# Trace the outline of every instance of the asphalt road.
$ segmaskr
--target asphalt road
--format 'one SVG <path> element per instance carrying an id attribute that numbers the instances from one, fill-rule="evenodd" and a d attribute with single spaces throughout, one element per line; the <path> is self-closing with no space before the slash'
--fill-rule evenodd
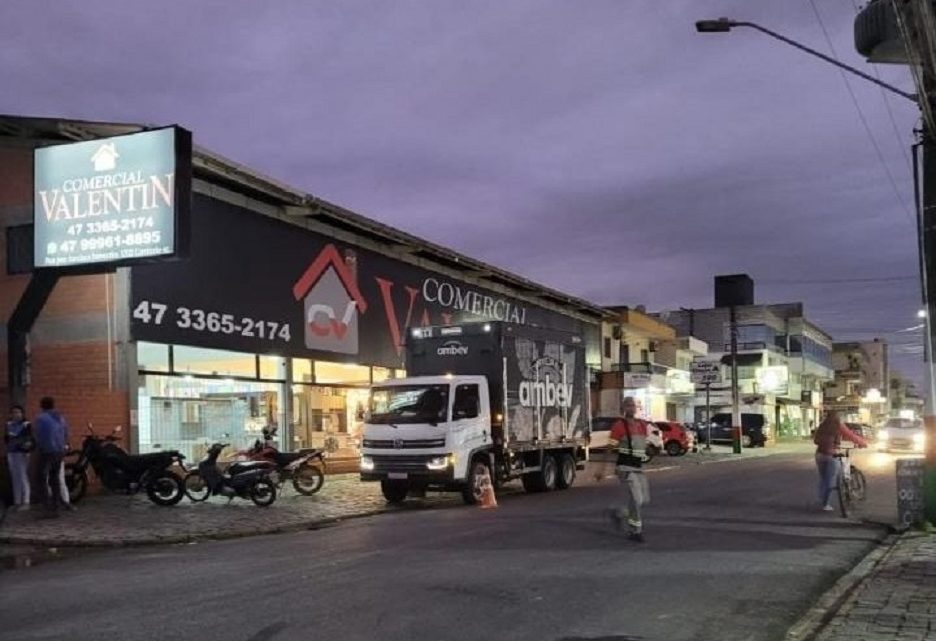
<path id="1" fill-rule="evenodd" d="M 467 508 L 404 511 L 349 522 L 323 530 L 203 544 L 83 553 L 26 568 L 0 572 L 0 639 L 22 641 L 53 639 L 127 641 L 158 639 L 211 638 L 227 641 L 344 640 L 625 640 L 777 640 L 831 584 L 875 545 L 885 531 L 880 525 L 845 520 L 815 507 L 815 467 L 809 455 L 779 455 L 767 458 L 670 469 L 651 474 L 653 504 L 646 511 L 646 544 L 631 543 L 611 528 L 601 513 L 619 494 L 614 480 L 549 494 L 503 496 L 498 510 Z M 892 521 L 893 467 L 886 459 L 865 467 L 873 491 L 868 518 Z"/>

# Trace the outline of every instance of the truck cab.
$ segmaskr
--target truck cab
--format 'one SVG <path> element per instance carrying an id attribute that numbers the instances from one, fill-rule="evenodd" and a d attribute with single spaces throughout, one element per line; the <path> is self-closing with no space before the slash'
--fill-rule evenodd
<path id="1" fill-rule="evenodd" d="M 484 376 L 426 376 L 387 381 L 372 387 L 370 411 L 365 424 L 361 464 L 361 480 L 379 480 L 389 502 L 400 502 L 410 489 L 464 490 L 469 478 L 469 464 L 476 453 L 490 449 L 492 442 L 491 410 L 488 382 Z"/>

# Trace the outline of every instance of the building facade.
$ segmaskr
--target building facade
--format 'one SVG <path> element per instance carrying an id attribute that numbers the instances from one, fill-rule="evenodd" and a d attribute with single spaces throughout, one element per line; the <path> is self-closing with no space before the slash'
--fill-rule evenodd
<path id="1" fill-rule="evenodd" d="M 736 305 L 738 380 L 742 413 L 762 413 L 780 438 L 798 438 L 806 436 L 821 418 L 823 384 L 833 379 L 831 337 L 806 319 L 802 303 L 771 305 L 753 305 L 753 283 L 748 292 Z M 675 328 L 679 337 L 696 337 L 708 344 L 708 358 L 722 362 L 722 383 L 711 387 L 712 412 L 727 412 L 731 410 L 730 345 L 731 341 L 730 304 L 706 309 L 683 309 L 660 312 L 656 317 Z M 704 421 L 705 398 L 702 390 L 696 389 L 695 421 Z"/>
<path id="2" fill-rule="evenodd" d="M 196 460 L 213 441 L 245 446 L 266 426 L 277 425 L 283 448 L 324 447 L 339 457 L 354 458 L 372 382 L 404 375 L 402 351 L 408 327 L 498 319 L 582 334 L 588 344 L 590 363 L 599 366 L 599 326 L 605 310 L 369 219 L 259 175 L 204 150 L 195 151 L 190 242 L 187 258 L 118 268 L 102 274 L 61 276 L 28 335 L 28 361 L 23 372 L 11 372 L 8 341 L 0 343 L 0 404 L 22 399 L 33 414 L 41 396 L 54 395 L 73 428 L 92 421 L 100 431 L 123 425 L 127 449 L 142 452 L 176 449 Z M 37 146 L 141 131 L 140 126 L 0 117 L 0 227 L 0 253 L 9 267 L 0 276 L 0 331 L 2 337 L 40 275 L 22 268 L 33 210 L 33 149 Z M 83 431 L 72 429 L 72 445 L 78 445 Z"/>
<path id="3" fill-rule="evenodd" d="M 636 400 L 639 414 L 647 419 L 688 421 L 692 414 L 695 388 L 690 379 L 690 367 L 693 357 L 706 353 L 706 345 L 698 339 L 677 337 L 675 329 L 645 313 L 642 308 L 613 307 L 608 309 L 609 318 L 602 324 L 602 370 L 599 375 L 599 396 L 597 404 L 597 415 L 619 415 L 623 397 L 632 396 Z"/>

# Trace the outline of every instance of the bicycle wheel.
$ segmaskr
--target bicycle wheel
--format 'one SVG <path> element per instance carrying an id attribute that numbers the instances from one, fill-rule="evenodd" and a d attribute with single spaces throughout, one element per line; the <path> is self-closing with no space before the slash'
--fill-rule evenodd
<path id="1" fill-rule="evenodd" d="M 855 501 L 861 501 L 865 499 L 866 493 L 866 480 L 864 475 L 861 471 L 854 467 L 851 468 L 850 490 L 851 497 Z"/>
<path id="2" fill-rule="evenodd" d="M 850 483 L 845 480 L 844 475 L 840 473 L 837 483 L 837 491 L 842 518 L 848 518 L 852 500 Z"/>

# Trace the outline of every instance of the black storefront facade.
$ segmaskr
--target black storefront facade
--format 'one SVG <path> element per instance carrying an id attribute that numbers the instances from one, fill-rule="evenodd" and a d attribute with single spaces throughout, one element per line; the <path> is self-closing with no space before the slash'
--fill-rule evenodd
<path id="1" fill-rule="evenodd" d="M 123 269 L 127 306 L 124 322 L 129 338 L 125 352 L 130 400 L 131 444 L 142 452 L 177 448 L 196 460 L 212 442 L 222 441 L 245 447 L 266 425 L 278 425 L 282 447 L 324 447 L 340 458 L 355 458 L 371 382 L 402 376 L 402 347 L 408 327 L 497 319 L 583 333 L 597 355 L 598 308 L 516 278 L 517 288 L 511 287 L 512 276 L 391 229 L 336 208 L 326 220 L 320 200 L 312 207 L 296 206 L 290 196 L 278 202 L 262 189 L 261 179 L 238 181 L 210 182 L 196 179 L 189 256 L 184 260 Z M 239 168 L 238 177 L 250 176 Z"/>

